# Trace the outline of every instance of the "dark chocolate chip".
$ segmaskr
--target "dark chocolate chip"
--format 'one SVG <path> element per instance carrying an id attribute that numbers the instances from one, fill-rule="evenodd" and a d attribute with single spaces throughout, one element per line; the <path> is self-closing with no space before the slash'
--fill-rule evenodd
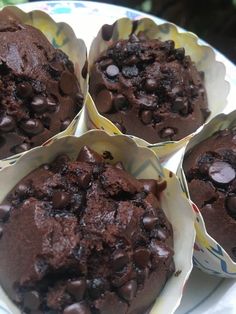
<path id="1" fill-rule="evenodd" d="M 77 301 L 81 301 L 83 299 L 86 289 L 87 286 L 86 282 L 87 281 L 83 278 L 77 280 L 69 282 L 67 285 L 67 291 L 76 298 Z"/>
<path id="2" fill-rule="evenodd" d="M 108 77 L 112 78 L 116 77 L 119 73 L 119 68 L 117 66 L 112 64 L 113 65 L 109 65 L 106 69 L 106 73 Z"/>
<path id="3" fill-rule="evenodd" d="M 25 293 L 24 294 L 23 300 L 24 304 L 24 307 L 30 310 L 37 310 L 39 307 L 41 302 L 40 301 L 40 297 L 38 292 L 36 291 L 30 291 Z"/>
<path id="4" fill-rule="evenodd" d="M 113 102 L 114 106 L 115 106 L 116 110 L 121 111 L 119 110 L 127 111 L 125 110 L 129 109 L 129 105 L 127 100 L 125 96 L 121 94 L 119 94 L 114 98 Z"/>
<path id="5" fill-rule="evenodd" d="M 106 279 L 102 278 L 96 278 L 94 279 L 89 281 L 89 294 L 92 298 L 96 299 L 107 290 L 109 289 L 109 284 Z"/>
<path id="6" fill-rule="evenodd" d="M 142 221 L 145 229 L 149 231 L 153 230 L 155 227 L 157 223 L 158 219 L 157 217 L 150 213 L 146 214 L 145 214 Z"/>
<path id="7" fill-rule="evenodd" d="M 67 95 L 72 95 L 70 94 L 76 93 L 76 92 L 78 88 L 78 84 L 76 79 L 74 75 L 73 75 L 67 71 L 63 71 L 59 83 L 60 88 L 63 93 Z"/>
<path id="8" fill-rule="evenodd" d="M 139 181 L 143 184 L 144 188 L 145 191 L 153 193 L 156 197 L 157 195 L 157 181 L 153 179 L 140 179 Z"/>
<path id="9" fill-rule="evenodd" d="M 236 220 L 236 196 L 230 196 L 228 197 L 227 197 L 226 201 L 226 205 L 227 211 L 231 217 L 235 218 Z"/>
<path id="10" fill-rule="evenodd" d="M 143 247 L 138 247 L 134 252 L 134 253 L 133 257 L 136 265 L 140 268 L 145 268 L 148 264 L 150 257 L 150 252 L 147 248 Z"/>
<path id="11" fill-rule="evenodd" d="M 146 91 L 151 92 L 155 92 L 157 89 L 158 85 L 156 80 L 151 78 L 148 78 L 145 83 L 144 88 L 145 86 Z"/>
<path id="12" fill-rule="evenodd" d="M 34 112 L 41 113 L 45 111 L 47 107 L 47 102 L 45 97 L 43 96 L 35 96 L 32 101 L 31 103 L 31 107 Z"/>
<path id="13" fill-rule="evenodd" d="M 113 103 L 113 96 L 111 91 L 104 89 L 100 91 L 96 97 L 95 102 L 99 112 L 102 113 L 107 113 L 111 111 L 113 106 L 112 101 Z"/>
<path id="14" fill-rule="evenodd" d="M 156 234 L 156 238 L 163 241 L 164 240 L 166 240 L 167 236 L 166 232 L 162 229 L 160 228 L 159 227 L 156 231 L 155 236 Z"/>
<path id="15" fill-rule="evenodd" d="M 171 253 L 170 249 L 163 243 L 157 240 L 153 239 L 152 240 L 150 246 L 150 248 L 153 254 L 157 255 L 160 259 L 168 259 Z"/>
<path id="16" fill-rule="evenodd" d="M 213 182 L 220 184 L 227 184 L 231 182 L 235 177 L 236 174 L 235 171 L 229 163 L 221 161 L 215 161 L 209 168 L 208 173 Z"/>
<path id="17" fill-rule="evenodd" d="M 152 120 L 152 112 L 149 110 L 144 110 L 143 112 L 142 110 L 141 117 L 141 121 L 145 124 L 150 124 Z"/>
<path id="18" fill-rule="evenodd" d="M 50 112 L 55 112 L 57 110 L 58 106 L 58 105 L 55 101 L 48 98 L 47 99 L 47 110 Z"/>
<path id="19" fill-rule="evenodd" d="M 26 82 L 24 82 L 17 85 L 17 95 L 22 98 L 25 99 L 26 99 L 33 96 L 33 89 L 30 83 Z"/>
<path id="20" fill-rule="evenodd" d="M 169 51 L 170 51 L 174 50 L 175 46 L 175 44 L 173 40 L 168 40 L 164 42 L 164 48 Z"/>
<path id="21" fill-rule="evenodd" d="M 135 297 L 137 290 L 137 282 L 135 280 L 131 280 L 121 287 L 118 290 L 119 295 L 125 299 L 126 301 L 130 301 Z"/>
<path id="22" fill-rule="evenodd" d="M 104 161 L 102 157 L 96 152 L 88 147 L 89 146 L 84 146 L 80 151 L 77 158 L 77 161 L 93 163 L 103 163 Z"/>
<path id="23" fill-rule="evenodd" d="M 136 65 L 132 65 L 134 66 L 123 66 L 122 70 L 122 74 L 127 78 L 131 78 L 137 76 L 139 73 L 139 71 Z"/>
<path id="24" fill-rule="evenodd" d="M 0 221 L 2 221 L 8 218 L 11 207 L 11 205 L 7 204 L 1 204 L 0 207 Z"/>
<path id="25" fill-rule="evenodd" d="M 71 199 L 71 197 L 69 193 L 62 191 L 57 191 L 53 193 L 52 200 L 53 207 L 58 208 L 56 209 L 61 209 L 67 206 L 69 203 Z"/>
<path id="26" fill-rule="evenodd" d="M 85 189 L 89 186 L 91 179 L 91 175 L 88 173 L 80 173 L 82 174 L 78 174 L 78 182 L 79 186 L 83 188 L 84 189 Z"/>
<path id="27" fill-rule="evenodd" d="M 30 120 L 26 120 L 22 122 L 21 123 L 21 127 L 27 134 L 31 136 L 36 135 L 43 132 L 44 128 L 44 127 L 40 120 L 38 119 L 28 119 Z"/>
<path id="28" fill-rule="evenodd" d="M 179 60 L 183 60 L 185 56 L 185 50 L 182 46 L 182 48 L 177 48 L 175 51 L 175 57 Z"/>
<path id="29" fill-rule="evenodd" d="M 66 307 L 63 312 L 63 314 L 91 314 L 91 312 L 88 306 L 89 305 L 87 305 L 83 302 L 79 303 L 75 303 Z"/>
<path id="30" fill-rule="evenodd" d="M 71 119 L 67 118 L 69 119 L 65 119 L 65 120 L 61 122 L 61 129 L 59 130 L 63 131 L 66 130 L 69 125 L 70 125 L 71 121 Z"/>
<path id="31" fill-rule="evenodd" d="M 115 271 L 118 271 L 122 269 L 126 266 L 129 261 L 129 257 L 127 253 L 125 251 L 117 249 L 114 253 L 113 252 L 111 259 L 112 257 L 112 266 Z"/>
<path id="32" fill-rule="evenodd" d="M 170 128 L 165 128 L 161 130 L 160 134 L 161 138 L 165 138 L 164 139 L 173 137 L 175 133 L 174 129 Z"/>
<path id="33" fill-rule="evenodd" d="M 14 147 L 13 150 L 15 154 L 16 152 L 16 154 L 24 152 L 30 149 L 31 147 L 32 146 L 28 143 L 23 143 L 19 145 Z"/>
<path id="34" fill-rule="evenodd" d="M 7 115 L 0 118 L 0 130 L 3 132 L 8 132 L 12 131 L 15 127 L 16 126 L 14 118 L 10 116 Z"/>

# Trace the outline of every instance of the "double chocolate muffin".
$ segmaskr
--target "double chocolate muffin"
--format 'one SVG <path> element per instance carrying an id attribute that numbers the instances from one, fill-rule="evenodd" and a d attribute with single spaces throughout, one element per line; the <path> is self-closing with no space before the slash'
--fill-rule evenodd
<path id="1" fill-rule="evenodd" d="M 9 194 L 0 206 L 1 235 L 0 242 L 0 282 L 7 293 L 18 305 L 24 313 L 65 314 L 113 314 L 143 314 L 153 303 L 168 279 L 174 271 L 173 252 L 173 234 L 172 227 L 160 206 L 160 196 L 165 186 L 154 180 L 137 180 L 124 170 L 122 164 L 110 165 L 98 154 L 87 147 L 83 147 L 80 152 L 76 161 L 72 161 L 65 155 L 58 156 L 52 163 L 43 165 L 25 177 Z"/>
<path id="2" fill-rule="evenodd" d="M 236 130 L 228 130 L 218 131 L 218 132 L 196 146 L 188 153 L 184 159 L 184 170 L 187 178 L 190 195 L 192 200 L 199 208 L 204 219 L 208 233 L 221 245 L 236 263 Z"/>
<path id="3" fill-rule="evenodd" d="M 137 136 L 153 143 L 171 140 L 179 140 L 194 131 L 204 123 L 209 114 L 206 91 L 204 85 L 204 75 L 197 70 L 190 57 L 185 55 L 184 48 L 175 48 L 175 43 L 171 40 L 163 42 L 157 39 L 148 39 L 142 34 L 138 36 L 132 34 L 128 40 L 120 40 L 116 42 L 104 52 L 99 57 L 92 66 L 90 75 L 90 91 L 99 112 L 109 119 L 124 133 Z"/>
<path id="4" fill-rule="evenodd" d="M 83 99 L 78 81 L 75 75 L 73 65 L 66 54 L 60 50 L 54 48 L 43 34 L 38 30 L 28 25 L 24 25 L 0 12 L 0 125 L 0 158 L 4 158 L 19 153 L 23 152 L 33 147 L 40 145 L 53 136 L 66 128 L 82 107 Z"/>

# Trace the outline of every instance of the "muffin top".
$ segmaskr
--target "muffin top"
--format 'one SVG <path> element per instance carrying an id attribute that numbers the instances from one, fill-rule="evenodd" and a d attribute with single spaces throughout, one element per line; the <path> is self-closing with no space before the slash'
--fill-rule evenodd
<path id="1" fill-rule="evenodd" d="M 43 165 L 24 178 L 9 194 L 0 206 L 1 235 L 0 242 L 1 257 L 0 262 L 0 280 L 3 287 L 9 295 L 21 308 L 26 313 L 105 313 L 144 313 L 152 304 L 167 280 L 174 270 L 173 255 L 173 235 L 172 228 L 160 206 L 160 198 L 164 185 L 154 180 L 137 180 L 124 170 L 121 162 L 114 165 L 108 164 L 99 154 L 83 146 L 76 161 L 72 161 L 65 155 L 58 156 L 52 163 Z"/>
<path id="2" fill-rule="evenodd" d="M 203 73 L 198 72 L 195 65 L 189 56 L 185 56 L 185 52 L 184 48 L 175 48 L 175 43 L 171 40 L 163 42 L 157 39 L 147 39 L 142 33 L 138 36 L 132 34 L 128 40 L 120 40 L 111 45 L 95 62 L 91 68 L 90 87 L 90 91 L 99 112 L 109 119 L 124 133 L 131 134 L 142 138 L 152 143 L 160 142 L 168 140 L 178 140 L 195 131 L 198 127 L 204 123 L 209 114 L 207 99 L 204 83 Z"/>
<path id="3" fill-rule="evenodd" d="M 224 248 L 234 261 L 236 261 L 236 130 L 229 130 L 217 131 L 214 135 L 195 146 L 184 158 L 184 170 L 187 178 L 190 195 L 192 200 L 199 208 L 203 216 L 208 233 Z"/>
<path id="4" fill-rule="evenodd" d="M 82 107 L 83 99 L 78 81 L 74 72 L 74 67 L 67 55 L 60 50 L 54 48 L 43 34 L 37 29 L 14 20 L 0 12 L 0 126 L 0 158 L 4 158 L 14 154 L 22 152 L 41 144 L 54 135 L 65 129 Z"/>

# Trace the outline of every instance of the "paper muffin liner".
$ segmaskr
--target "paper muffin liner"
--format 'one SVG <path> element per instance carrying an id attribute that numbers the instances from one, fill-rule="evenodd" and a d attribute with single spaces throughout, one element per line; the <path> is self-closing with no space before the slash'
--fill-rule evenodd
<path id="1" fill-rule="evenodd" d="M 126 170 L 137 178 L 148 178 L 165 180 L 167 183 L 167 187 L 163 192 L 161 199 L 161 205 L 167 217 L 172 224 L 174 235 L 174 259 L 176 267 L 176 271 L 168 281 L 149 313 L 154 314 L 160 314 L 173 313 L 178 306 L 182 296 L 184 286 L 192 268 L 192 260 L 193 246 L 195 238 L 195 232 L 194 225 L 195 215 L 187 198 L 181 189 L 179 182 L 175 175 L 161 166 L 153 152 L 147 148 L 138 146 L 132 139 L 124 135 L 112 136 L 103 131 L 93 130 L 86 133 L 80 137 L 70 136 L 54 140 L 47 146 L 35 148 L 21 156 L 14 165 L 6 167 L 0 171 L 0 201 L 2 201 L 15 185 L 24 177 L 29 173 L 41 165 L 53 161 L 57 155 L 65 153 L 69 155 L 72 159 L 76 158 L 81 148 L 86 145 L 101 154 L 105 151 L 109 151 L 114 158 L 111 162 L 123 161 L 122 162 Z M 0 288 L 0 312 L 2 306 L 4 313 L 11 314 L 17 314 L 20 312 L 8 298 Z"/>
<path id="2" fill-rule="evenodd" d="M 209 235 L 206 229 L 205 223 L 200 211 L 196 205 L 192 203 L 193 208 L 196 213 L 195 229 L 196 227 L 196 240 L 194 250 L 194 255 L 193 260 L 195 266 L 208 273 L 219 276 L 229 278 L 236 278 L 236 263 L 231 258 L 221 245 Z M 198 144 L 210 137 L 216 132 L 227 128 L 231 129 L 236 127 L 236 111 L 234 111 L 229 114 L 221 114 L 216 117 L 203 127 L 201 131 L 192 138 L 186 147 L 185 154 Z M 178 170 L 178 175 L 180 179 L 183 189 L 189 198 L 190 200 L 190 193 L 189 195 L 188 185 L 182 165 L 183 161 L 182 157 L 182 163 Z"/>
<path id="3" fill-rule="evenodd" d="M 87 49 L 85 44 L 83 40 L 77 38 L 74 32 L 71 27 L 67 24 L 62 22 L 57 23 L 48 15 L 42 11 L 37 10 L 26 13 L 16 7 L 12 6 L 7 6 L 1 11 L 8 15 L 19 20 L 23 23 L 33 26 L 41 31 L 47 38 L 52 45 L 56 48 L 60 49 L 68 55 L 69 59 L 73 62 L 76 76 L 80 84 L 81 90 L 84 97 L 84 103 L 87 95 L 88 88 L 87 64 Z M 81 110 L 74 118 L 66 130 L 55 135 L 54 137 L 60 137 L 66 135 L 74 135 L 76 131 L 78 125 L 78 121 L 80 116 Z M 11 156 L 0 161 L 0 168 L 4 167 L 15 162 L 21 154 L 23 153 Z M 48 139 L 43 145 L 47 144 L 50 139 Z"/>
<path id="4" fill-rule="evenodd" d="M 100 55 L 104 51 L 119 39 L 128 39 L 131 33 L 138 34 L 141 30 L 149 39 L 157 38 L 163 41 L 172 39 L 175 43 L 176 48 L 184 47 L 186 52 L 196 64 L 198 71 L 203 71 L 205 75 L 205 84 L 208 100 L 208 107 L 211 113 L 206 122 L 223 111 L 227 104 L 227 97 L 230 85 L 225 79 L 226 70 L 223 63 L 216 61 L 215 52 L 211 47 L 199 44 L 198 38 L 195 34 L 188 32 L 180 32 L 174 24 L 168 23 L 157 25 L 153 20 L 146 18 L 134 21 L 126 18 L 118 19 L 113 25 L 104 25 L 99 31 L 96 37 L 92 42 L 89 54 L 89 70 L 94 62 Z M 85 108 L 88 112 L 86 122 L 89 128 L 101 128 L 105 130 L 110 134 L 120 134 L 120 132 L 113 123 L 107 123 L 107 119 L 98 113 L 94 103 L 90 102 Z M 171 155 L 186 144 L 191 136 L 189 135 L 179 141 L 151 144 L 144 141 L 143 143 L 154 150 L 158 150 L 163 156 L 163 158 L 168 158 L 169 154 Z M 164 153 L 162 149 L 165 145 Z"/>

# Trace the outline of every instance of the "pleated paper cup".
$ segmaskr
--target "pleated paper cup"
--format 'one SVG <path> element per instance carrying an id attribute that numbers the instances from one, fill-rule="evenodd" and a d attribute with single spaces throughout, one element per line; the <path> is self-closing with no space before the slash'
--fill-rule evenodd
<path id="1" fill-rule="evenodd" d="M 216 275 L 223 277 L 230 278 L 236 278 L 236 264 L 224 249 L 208 232 L 202 215 L 199 208 L 192 202 L 193 209 L 195 210 L 196 214 L 195 229 L 196 227 L 196 241 L 194 249 L 194 265 L 204 271 L 211 274 Z M 210 137 L 218 131 L 226 129 L 231 129 L 236 128 L 236 110 L 227 115 L 221 114 L 216 117 L 203 127 L 203 129 L 191 139 L 186 148 L 185 154 L 190 153 L 192 149 L 203 141 Z M 183 189 L 190 199 L 191 198 L 189 192 L 188 185 L 183 168 L 182 166 L 178 168 L 178 173 Z"/>
<path id="2" fill-rule="evenodd" d="M 16 7 L 12 6 L 7 6 L 1 11 L 5 14 L 16 19 L 22 23 L 30 25 L 38 29 L 46 36 L 49 41 L 55 48 L 59 48 L 67 55 L 74 65 L 75 74 L 79 82 L 82 93 L 85 101 L 87 94 L 88 87 L 87 64 L 87 49 L 85 44 L 82 39 L 77 39 L 73 30 L 68 24 L 64 23 L 57 23 L 48 15 L 42 11 L 37 10 L 26 13 Z M 66 130 L 57 134 L 56 137 L 60 137 L 66 135 L 74 135 L 78 125 L 78 121 L 81 113 L 81 109 L 80 111 L 74 118 Z M 0 161 L 0 168 L 4 167 L 10 164 L 14 163 L 21 154 L 16 154 L 18 155 L 13 155 Z M 45 145 L 48 141 L 47 142 L 41 145 Z"/>
<path id="3" fill-rule="evenodd" d="M 160 198 L 161 205 L 167 217 L 172 224 L 174 237 L 174 259 L 176 271 L 168 281 L 149 313 L 156 314 L 160 314 L 173 313 L 178 306 L 182 296 L 184 286 L 192 268 L 192 257 L 195 234 L 194 224 L 195 216 L 188 200 L 181 189 L 178 179 L 169 171 L 162 168 L 153 152 L 147 148 L 138 146 L 133 140 L 124 135 L 111 136 L 102 131 L 92 130 L 79 137 L 70 136 L 54 140 L 47 146 L 34 148 L 30 151 L 19 158 L 15 164 L 4 168 L 0 172 L 0 200 L 1 202 L 17 183 L 25 176 L 38 167 L 43 164 L 52 162 L 59 154 L 68 154 L 72 159 L 76 158 L 81 148 L 86 145 L 100 154 L 109 151 L 113 157 L 112 164 L 121 161 L 127 171 L 137 178 L 164 180 L 167 185 Z M 1 288 L 0 295 L 0 306 L 4 314 L 16 314 L 20 313 L 16 307 L 7 297 Z"/>
<path id="4" fill-rule="evenodd" d="M 157 38 L 163 41 L 170 40 L 174 40 L 176 48 L 183 47 L 185 48 L 186 55 L 189 55 L 195 64 L 198 71 L 204 72 L 205 80 L 205 85 L 208 101 L 208 107 L 211 113 L 206 122 L 207 122 L 215 116 L 223 111 L 227 104 L 227 96 L 229 92 L 229 83 L 225 81 L 225 75 L 226 71 L 223 63 L 216 61 L 215 51 L 210 47 L 203 45 L 198 42 L 198 38 L 195 34 L 188 32 L 180 32 L 174 24 L 168 23 L 157 25 L 153 20 L 146 18 L 135 21 L 125 18 L 117 20 L 113 25 L 105 25 L 99 30 L 98 34 L 92 43 L 89 54 L 89 70 L 101 54 L 117 41 L 121 39 L 128 39 L 131 33 L 136 33 L 143 32 L 147 38 L 152 39 Z M 113 123 L 108 124 L 106 119 L 97 111 L 95 104 L 91 101 L 85 109 L 88 111 L 87 116 L 89 118 L 88 127 L 101 128 L 105 130 L 110 134 L 119 134 L 121 133 Z M 142 142 L 149 147 L 152 147 L 154 151 L 161 147 L 161 154 L 163 154 L 162 147 L 168 145 L 164 149 L 166 154 L 165 158 L 168 158 L 168 154 L 172 155 L 187 143 L 191 136 L 191 134 L 178 141 L 153 144 Z M 145 132 L 145 125 L 142 131 Z"/>

